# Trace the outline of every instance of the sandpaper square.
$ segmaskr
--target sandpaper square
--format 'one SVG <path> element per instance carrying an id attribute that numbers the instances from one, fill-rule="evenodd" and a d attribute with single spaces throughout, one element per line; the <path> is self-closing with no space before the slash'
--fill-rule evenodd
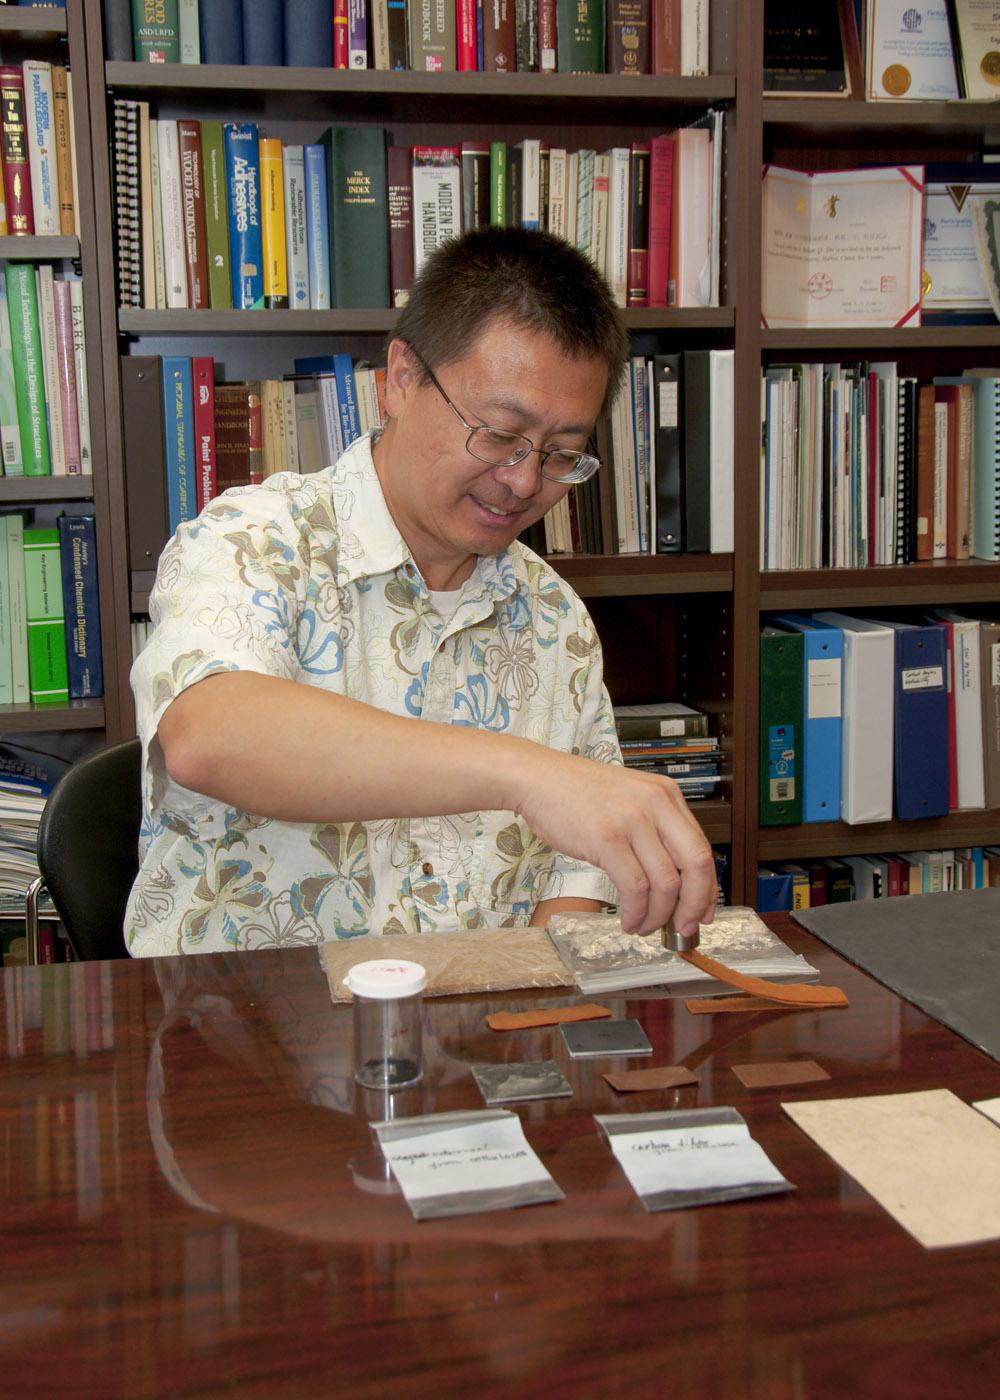
<path id="1" fill-rule="evenodd" d="M 697 1076 L 684 1066 L 673 1065 L 645 1068 L 637 1070 L 617 1072 L 607 1072 L 603 1074 L 604 1079 L 618 1092 L 635 1092 L 656 1089 L 664 1089 L 698 1084 Z"/>

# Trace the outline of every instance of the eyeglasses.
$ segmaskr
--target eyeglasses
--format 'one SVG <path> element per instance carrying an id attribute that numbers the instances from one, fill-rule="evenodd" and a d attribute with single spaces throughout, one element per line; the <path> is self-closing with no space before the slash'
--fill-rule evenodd
<path id="1" fill-rule="evenodd" d="M 447 405 L 468 433 L 465 449 L 476 459 L 493 466 L 504 467 L 517 465 L 534 452 L 539 453 L 541 474 L 548 479 L 564 484 L 576 484 L 589 479 L 600 469 L 601 461 L 591 453 L 560 449 L 538 449 L 526 436 L 499 428 L 468 423 L 439 383 L 433 372 L 418 353 L 410 347 L 414 355 Z"/>

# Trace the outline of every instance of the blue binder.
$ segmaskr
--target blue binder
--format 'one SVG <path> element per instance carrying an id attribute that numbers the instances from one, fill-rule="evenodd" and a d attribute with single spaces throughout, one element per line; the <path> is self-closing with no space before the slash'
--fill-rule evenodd
<path id="1" fill-rule="evenodd" d="M 771 619 L 774 625 L 803 633 L 804 640 L 804 771 L 803 822 L 836 821 L 840 819 L 842 721 L 843 715 L 843 633 L 839 628 L 804 614 L 777 615 Z"/>
<path id="2" fill-rule="evenodd" d="M 946 630 L 942 624 L 919 624 L 880 620 L 880 625 L 891 627 L 895 633 L 894 745 L 894 805 L 896 816 L 902 820 L 945 816 L 948 812 L 949 763 L 948 754 L 947 674 Z"/>

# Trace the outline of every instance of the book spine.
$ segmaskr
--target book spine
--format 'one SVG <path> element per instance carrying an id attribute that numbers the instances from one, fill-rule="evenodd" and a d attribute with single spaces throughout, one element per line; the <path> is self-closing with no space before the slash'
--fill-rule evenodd
<path id="1" fill-rule="evenodd" d="M 709 0 L 681 0 L 680 9 L 680 76 L 707 76 L 709 72 Z"/>
<path id="2" fill-rule="evenodd" d="M 540 71 L 552 73 L 557 71 L 558 42 L 557 37 L 557 13 L 556 0 L 538 0 L 539 60 Z"/>
<path id="3" fill-rule="evenodd" d="M 306 196 L 306 226 L 310 300 L 310 309 L 329 309 L 331 305 L 331 286 L 329 224 L 327 198 L 326 151 L 323 146 L 317 144 L 304 147 L 304 161 Z"/>
<path id="4" fill-rule="evenodd" d="M 210 356 L 197 356 L 192 359 L 193 397 L 193 421 L 196 461 L 196 505 L 198 513 L 217 495 L 217 477 L 215 415 L 214 409 L 215 395 L 214 359 Z"/>
<path id="5" fill-rule="evenodd" d="M 348 353 L 339 353 L 334 356 L 334 361 L 337 386 L 337 399 L 340 416 L 341 432 L 341 439 L 344 449 L 356 439 L 360 432 L 355 381 L 352 358 Z"/>
<path id="6" fill-rule="evenodd" d="M 302 145 L 290 145 L 283 149 L 283 165 L 287 293 L 290 306 L 294 309 L 308 309 L 310 302 L 304 153 Z"/>
<path id="7" fill-rule="evenodd" d="M 155 290 L 155 309 L 167 309 L 166 291 L 166 273 L 159 161 L 159 123 L 151 118 L 149 122 L 149 156 L 152 214 L 152 235 Z"/>
<path id="8" fill-rule="evenodd" d="M 73 80 L 71 70 L 67 69 L 66 74 L 67 104 L 69 116 L 68 126 L 71 184 L 74 213 L 74 225 L 73 232 L 76 237 L 80 237 L 80 203 L 75 132 L 75 123 L 73 117 Z"/>
<path id="9" fill-rule="evenodd" d="M 348 66 L 348 0 L 333 0 L 333 51 L 332 68 L 339 70 L 346 70 Z"/>
<path id="10" fill-rule="evenodd" d="M 153 209 L 153 172 L 151 142 L 151 127 L 148 101 L 138 101 L 140 240 L 142 279 L 142 306 L 147 309 L 157 309 L 156 256 Z"/>
<path id="11" fill-rule="evenodd" d="M 368 65 L 368 19 L 366 5 L 366 0 L 348 0 L 348 68 L 352 70 L 366 69 Z"/>
<path id="12" fill-rule="evenodd" d="M 130 62 L 134 60 L 130 0 L 102 0 L 105 53 L 106 59 L 110 61 Z"/>
<path id="13" fill-rule="evenodd" d="M 57 181 L 59 216 L 59 233 L 64 236 L 74 236 L 76 229 L 76 214 L 74 196 L 72 166 L 72 152 L 70 135 L 71 119 L 68 96 L 67 69 L 61 65 L 55 64 L 51 67 L 53 126 L 53 141 Z"/>
<path id="14" fill-rule="evenodd" d="M 406 0 L 386 0 L 388 30 L 389 70 L 405 70 L 407 66 L 407 27 Z"/>
<path id="15" fill-rule="evenodd" d="M 389 259 L 387 202 L 386 133 L 382 127 L 330 127 L 320 140 L 326 151 L 332 305 L 338 308 L 389 307 Z"/>
<path id="16" fill-rule="evenodd" d="M 485 142 L 463 142 L 461 152 L 462 233 L 478 228 L 487 226 L 489 222 L 489 144 Z"/>
<path id="17" fill-rule="evenodd" d="M 386 0 L 371 0 L 370 12 L 372 32 L 372 67 L 377 71 L 388 71 L 390 66 L 389 57 L 388 15 Z"/>
<path id="18" fill-rule="evenodd" d="M 648 74 L 650 70 L 649 22 L 650 0 L 608 0 L 607 9 L 608 39 L 608 72 L 621 75 L 635 75 Z"/>
<path id="19" fill-rule="evenodd" d="M 183 356 L 163 356 L 162 369 L 167 486 L 168 531 L 172 535 L 181 523 L 196 516 L 196 490 L 193 445 L 193 400 L 191 359 Z"/>
<path id="20" fill-rule="evenodd" d="M 290 380 L 284 380 L 282 387 L 282 409 L 284 425 L 283 429 L 286 453 L 286 469 L 299 474 L 300 470 L 295 384 Z"/>
<path id="21" fill-rule="evenodd" d="M 504 141 L 491 141 L 490 146 L 490 225 L 503 227 L 506 219 L 507 189 L 507 147 Z"/>
<path id="22" fill-rule="evenodd" d="M 248 466 L 250 484 L 259 484 L 263 479 L 263 433 L 261 387 L 259 381 L 249 381 L 247 389 L 248 433 Z"/>
<path id="23" fill-rule="evenodd" d="M 35 231 L 32 205 L 30 167 L 25 111 L 25 98 L 23 72 L 19 67 L 5 66 L 0 68 L 0 121 L 2 125 L 2 153 L 5 200 L 9 235 L 32 235 Z"/>
<path id="24" fill-rule="evenodd" d="M 42 357 L 45 403 L 48 419 L 49 442 L 52 476 L 66 476 L 67 460 L 64 434 L 62 402 L 59 381 L 59 368 L 56 335 L 52 265 L 45 263 L 38 266 L 36 274 L 39 331 Z"/>
<path id="25" fill-rule="evenodd" d="M 263 254 L 260 209 L 260 176 L 258 155 L 259 133 L 255 123 L 223 123 L 228 198 L 232 291 L 234 309 L 264 309 L 264 297 L 262 268 Z"/>
<path id="26" fill-rule="evenodd" d="M 515 13 L 517 71 L 532 72 L 538 71 L 538 20 L 536 0 L 516 0 Z"/>
<path id="27" fill-rule="evenodd" d="M 478 65 L 477 26 L 476 21 L 477 6 L 476 0 L 456 0 L 456 65 L 458 71 L 477 71 Z"/>
<path id="28" fill-rule="evenodd" d="M 284 53 L 282 0 L 244 0 L 242 8 L 243 36 L 243 63 L 247 65 L 278 67 L 284 64 Z"/>
<path id="29" fill-rule="evenodd" d="M 58 527 L 65 622 L 65 642 L 70 699 L 94 698 L 103 695 L 103 673 L 95 529 L 94 517 L 89 515 L 59 517 Z"/>
<path id="30" fill-rule="evenodd" d="M 49 528 L 29 528 L 24 530 L 23 541 L 26 616 L 31 702 L 44 704 L 67 703 L 69 698 L 64 612 L 58 530 Z"/>
<path id="31" fill-rule="evenodd" d="M 5 520 L 0 517 L 0 704 L 13 704 L 13 682 L 11 636 L 11 612 L 9 592 L 7 533 Z M 9 774 L 5 771 L 3 775 L 5 780 L 9 780 Z"/>
<path id="32" fill-rule="evenodd" d="M 244 61 L 243 48 L 243 23 L 242 18 L 243 0 L 199 0 L 199 35 L 202 64 L 242 65 Z M 245 0 L 249 5 L 254 0 Z"/>
<path id="33" fill-rule="evenodd" d="M 141 306 L 142 288 L 142 275 L 140 251 L 141 236 L 139 122 L 138 104 L 134 101 L 116 99 L 114 105 L 114 177 L 115 229 L 119 300 L 122 307 Z"/>
<path id="34" fill-rule="evenodd" d="M 296 4 L 284 3 L 284 61 L 286 66 L 314 66 L 328 68 L 334 67 L 333 44 L 334 29 L 332 0 L 297 0 Z"/>
<path id="35" fill-rule="evenodd" d="M 166 298 L 168 309 L 185 309 L 188 305 L 188 280 L 178 128 L 177 121 L 158 119 L 157 132 L 159 151 L 159 168 L 163 234 Z"/>
<path id="36" fill-rule="evenodd" d="M 73 325 L 70 284 L 62 279 L 53 283 L 55 335 L 60 401 L 61 405 L 66 474 L 72 476 L 82 474 L 79 422 L 78 392 L 75 367 Z"/>
<path id="37" fill-rule="evenodd" d="M 77 393 L 78 427 L 80 450 L 81 474 L 86 476 L 93 475 L 93 455 L 92 446 L 83 297 L 83 283 L 75 278 L 68 281 L 70 296 L 74 365 Z"/>
<path id="38" fill-rule="evenodd" d="M 657 75 L 671 76 L 680 75 L 680 0 L 652 0 L 652 72 Z"/>
<path id="39" fill-rule="evenodd" d="M 435 72 L 456 71 L 456 17 L 454 0 L 449 4 L 440 4 L 435 0 L 407 0 L 406 10 L 408 27 L 409 63 L 410 70 Z M 493 4 L 506 4 L 508 0 L 493 0 Z"/>
<path id="40" fill-rule="evenodd" d="M 483 70 L 487 72 L 516 72 L 517 68 L 515 12 L 515 0 L 485 0 L 483 11 Z"/>
<path id="41" fill-rule="evenodd" d="M 459 235 L 461 210 L 460 173 L 460 150 L 454 147 L 438 148 L 415 146 L 412 153 L 413 227 L 414 270 L 417 275 L 425 262 L 442 243 Z"/>
<path id="42" fill-rule="evenodd" d="M 387 191 L 389 222 L 390 260 L 390 285 L 391 303 L 394 308 L 402 308 L 407 304 L 414 274 L 414 236 L 412 162 L 410 147 L 392 145 L 387 151 Z"/>
<path id="43" fill-rule="evenodd" d="M 212 120 L 201 122 L 202 165 L 209 292 L 209 302 L 212 309 L 231 309 L 233 305 L 228 222 L 228 207 L 222 122 Z"/>
<path id="44" fill-rule="evenodd" d="M 132 0 L 132 30 L 134 57 L 135 61 L 157 63 L 178 63 L 180 59 L 180 42 L 177 0 Z"/>
<path id="45" fill-rule="evenodd" d="M 667 307 L 669 277 L 674 143 L 672 137 L 665 135 L 652 139 L 649 174 L 648 244 L 648 305 L 655 307 Z"/>
<path id="46" fill-rule="evenodd" d="M 604 72 L 604 0 L 556 0 L 558 61 L 558 72 L 590 73 L 594 74 Z"/>
<path id="47" fill-rule="evenodd" d="M 179 156 L 181 169 L 181 195 L 187 280 L 188 305 L 195 309 L 208 309 L 210 305 L 207 244 L 200 125 L 197 121 L 182 119 L 177 123 Z"/>
<path id="48" fill-rule="evenodd" d="M 629 246 L 627 302 L 628 307 L 641 307 L 649 305 L 648 262 L 649 222 L 649 181 L 650 147 L 648 143 L 633 143 L 631 150 L 629 187 L 630 191 Z"/>
<path id="49" fill-rule="evenodd" d="M 6 271 L 0 266 L 0 450 L 2 454 L 4 476 L 19 477 L 25 475 L 17 408 L 17 398 L 10 321 L 7 302 Z M 0 569 L 0 582 L 4 579 Z"/>
<path id="50" fill-rule="evenodd" d="M 286 257 L 284 187 L 282 148 L 280 138 L 261 137 L 259 146 L 261 193 L 264 303 L 268 309 L 287 309 L 289 302 Z"/>
<path id="51" fill-rule="evenodd" d="M 8 587 L 10 603 L 10 624 L 13 703 L 28 703 L 31 697 L 30 688 L 23 541 L 23 521 L 20 515 L 13 514 L 6 517 L 8 580 Z"/>
<path id="52" fill-rule="evenodd" d="M 630 203 L 629 182 L 631 153 L 628 147 L 616 147 L 611 150 L 611 172 L 610 177 L 606 276 L 611 289 L 615 305 L 622 308 L 627 306 L 628 280 L 630 263 L 629 252 L 629 211 Z"/>
<path id="53" fill-rule="evenodd" d="M 45 402 L 44 375 L 38 317 L 38 303 L 34 266 L 22 263 L 8 263 L 6 267 L 7 290 L 18 415 L 25 476 L 45 476 L 51 474 L 51 461 Z"/>
<path id="54" fill-rule="evenodd" d="M 179 60 L 181 64 L 197 65 L 201 63 L 200 35 L 199 30 L 199 0 L 178 0 L 178 20 Z"/>
<path id="55" fill-rule="evenodd" d="M 25 96 L 25 109 L 31 177 L 31 192 L 35 231 L 39 235 L 57 235 L 60 230 L 60 218 L 57 173 L 55 161 L 51 64 L 38 60 L 26 60 L 23 65 Z"/>

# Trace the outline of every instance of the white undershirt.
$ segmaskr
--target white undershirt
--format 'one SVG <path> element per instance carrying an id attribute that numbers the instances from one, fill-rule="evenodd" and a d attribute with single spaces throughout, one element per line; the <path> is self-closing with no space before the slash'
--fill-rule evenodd
<path id="1" fill-rule="evenodd" d="M 450 620 L 457 608 L 463 591 L 463 586 L 457 589 L 445 591 L 428 590 L 431 603 L 445 622 Z"/>

